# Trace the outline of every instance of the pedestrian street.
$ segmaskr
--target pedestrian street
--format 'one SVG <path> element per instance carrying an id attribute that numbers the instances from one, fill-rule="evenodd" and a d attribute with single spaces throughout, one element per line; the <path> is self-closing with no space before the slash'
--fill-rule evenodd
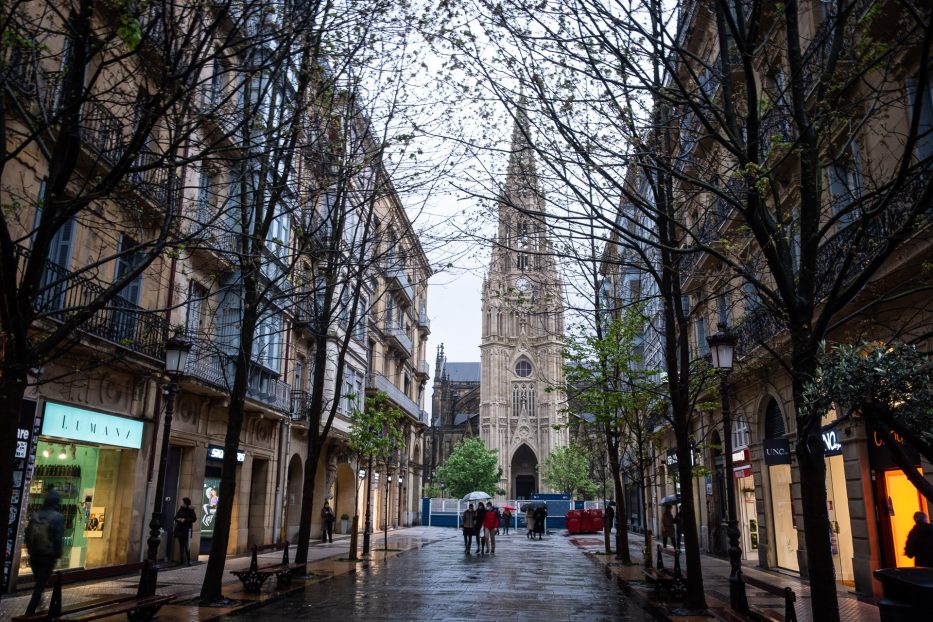
<path id="1" fill-rule="evenodd" d="M 591 622 L 607 620 L 640 622 L 652 619 L 651 615 L 629 600 L 619 588 L 604 576 L 603 571 L 570 542 L 565 532 L 548 534 L 541 540 L 527 540 L 524 530 L 512 530 L 497 537 L 496 555 L 465 555 L 461 532 L 452 528 L 428 528 L 431 537 L 422 547 L 359 567 L 356 572 L 337 576 L 328 581 L 317 583 L 261 608 L 229 618 L 230 622 L 273 619 L 304 620 L 364 621 L 491 620 L 584 620 Z M 382 547 L 381 537 L 373 538 L 373 547 Z"/>

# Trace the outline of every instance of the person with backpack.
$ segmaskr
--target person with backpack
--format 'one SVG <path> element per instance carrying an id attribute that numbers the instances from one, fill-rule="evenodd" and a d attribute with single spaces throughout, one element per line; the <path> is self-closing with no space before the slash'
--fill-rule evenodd
<path id="1" fill-rule="evenodd" d="M 33 573 L 34 589 L 24 615 L 33 615 L 42 599 L 42 594 L 55 566 L 56 561 L 62 556 L 65 519 L 60 510 L 60 497 L 58 492 L 53 489 L 46 492 L 41 509 L 30 517 L 25 533 L 25 541 L 30 557 L 30 563 Z"/>
<path id="2" fill-rule="evenodd" d="M 189 543 L 192 531 L 192 526 L 197 520 L 195 512 L 191 505 L 191 499 L 187 497 L 182 499 L 183 503 L 176 512 L 174 519 L 175 523 L 173 532 L 175 538 L 178 542 L 180 550 L 180 557 L 179 564 L 191 565 L 190 548 Z"/>

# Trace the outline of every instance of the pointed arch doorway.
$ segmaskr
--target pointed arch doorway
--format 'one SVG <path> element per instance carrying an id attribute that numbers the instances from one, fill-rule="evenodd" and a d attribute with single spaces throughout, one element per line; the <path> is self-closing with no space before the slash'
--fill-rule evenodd
<path id="1" fill-rule="evenodd" d="M 538 490 L 536 469 L 538 462 L 534 452 L 528 445 L 523 444 L 514 452 L 511 462 L 512 486 L 512 499 L 530 499 L 532 494 Z"/>

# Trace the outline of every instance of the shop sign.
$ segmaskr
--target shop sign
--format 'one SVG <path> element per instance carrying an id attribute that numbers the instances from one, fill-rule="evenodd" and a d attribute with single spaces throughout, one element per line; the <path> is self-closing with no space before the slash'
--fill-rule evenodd
<path id="1" fill-rule="evenodd" d="M 221 446 L 210 444 L 208 446 L 207 460 L 223 461 L 224 455 L 224 448 Z M 237 454 L 237 462 L 242 464 L 245 460 L 246 452 L 238 449 Z"/>
<path id="2" fill-rule="evenodd" d="M 675 469 L 678 467 L 679 461 L 676 453 L 676 449 L 668 449 L 666 456 L 666 464 L 669 469 Z M 694 467 L 696 463 L 696 458 L 695 453 L 691 452 L 691 463 Z"/>
<path id="3" fill-rule="evenodd" d="M 11 494 L 11 500 L 8 515 L 6 553 L 2 571 L 2 593 L 9 593 L 14 547 L 17 540 L 17 530 L 24 507 L 28 504 L 28 489 L 35 467 L 35 457 L 42 417 L 36 417 L 36 402 L 29 400 L 23 400 L 16 436 L 14 456 L 13 484 Z"/>
<path id="4" fill-rule="evenodd" d="M 750 459 L 750 455 L 747 448 L 735 451 L 732 455 L 732 459 L 733 463 L 744 462 L 748 462 Z"/>
<path id="5" fill-rule="evenodd" d="M 842 454 L 842 445 L 838 438 L 838 432 L 834 429 L 830 429 L 822 431 L 822 439 L 824 447 L 824 456 L 832 456 Z"/>
<path id="6" fill-rule="evenodd" d="M 762 444 L 764 454 L 765 464 L 769 466 L 787 464 L 791 464 L 791 455 L 790 444 L 787 439 L 763 439 Z"/>
<path id="7" fill-rule="evenodd" d="M 869 453 L 872 465 L 876 468 L 881 470 L 892 469 L 899 469 L 900 467 L 894 460 L 891 452 L 887 447 L 879 432 L 875 430 L 870 430 L 871 434 L 869 441 Z M 892 432 L 892 438 L 901 448 L 910 462 L 915 465 L 921 465 L 919 453 L 916 449 L 906 443 L 902 436 Z"/>
<path id="8" fill-rule="evenodd" d="M 745 465 L 738 467 L 734 468 L 733 473 L 735 479 L 741 479 L 752 475 L 752 467 L 749 465 Z"/>
<path id="9" fill-rule="evenodd" d="M 42 435 L 100 444 L 137 449 L 141 447 L 144 424 L 140 421 L 106 414 L 47 401 L 45 405 L 45 412 L 42 430 Z"/>

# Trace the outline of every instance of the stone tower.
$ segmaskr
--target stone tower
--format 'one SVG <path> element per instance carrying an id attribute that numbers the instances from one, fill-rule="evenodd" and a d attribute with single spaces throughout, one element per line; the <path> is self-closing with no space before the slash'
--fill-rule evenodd
<path id="1" fill-rule="evenodd" d="M 479 420 L 480 435 L 488 447 L 497 450 L 503 473 L 500 485 L 511 499 L 528 498 L 532 492 L 549 492 L 536 470 L 552 450 L 568 444 L 567 428 L 555 429 L 555 424 L 565 424 L 565 397 L 561 391 L 545 391 L 562 384 L 563 286 L 557 272 L 546 227 L 544 198 L 540 189 L 526 118 L 521 112 L 513 130 L 511 152 L 505 179 L 498 206 L 498 232 L 493 247 L 490 266 L 483 285 Z"/>

